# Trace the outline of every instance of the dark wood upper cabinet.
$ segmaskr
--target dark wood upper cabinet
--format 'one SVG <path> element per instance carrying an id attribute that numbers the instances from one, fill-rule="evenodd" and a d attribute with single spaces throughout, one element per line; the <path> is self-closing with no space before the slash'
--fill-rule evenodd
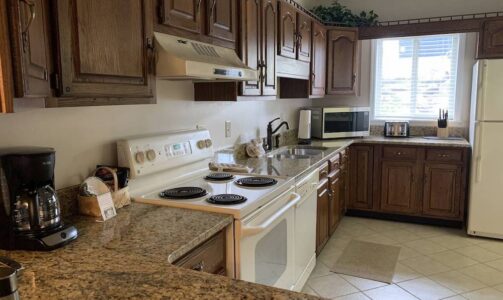
<path id="1" fill-rule="evenodd" d="M 240 24 L 240 56 L 243 62 L 249 67 L 253 69 L 260 69 L 261 64 L 261 8 L 260 1 L 254 0 L 242 0 L 240 4 L 240 13 L 241 17 Z M 257 81 L 246 81 L 241 84 L 241 94 L 247 96 L 256 96 L 261 95 L 261 80 Z"/>
<path id="2" fill-rule="evenodd" d="M 238 29 L 237 18 L 237 0 L 208 0 L 207 9 L 207 36 L 232 43 L 235 43 Z"/>
<path id="3" fill-rule="evenodd" d="M 357 29 L 349 28 L 339 29 L 330 29 L 328 35 L 328 59 L 327 82 L 327 94 L 358 94 L 358 86 L 360 54 Z"/>
<path id="4" fill-rule="evenodd" d="M 419 172 L 415 161 L 383 161 L 381 167 L 381 192 L 380 205 L 383 212 L 405 213 L 406 214 L 416 213 L 418 209 L 418 187 Z"/>
<path id="5" fill-rule="evenodd" d="M 0 1 L 0 41 L 2 41 L 0 44 L 0 113 L 13 113 L 13 106 L 14 90 L 12 76 L 11 51 L 8 19 L 9 13 L 6 1 Z"/>
<path id="6" fill-rule="evenodd" d="M 261 51 L 262 59 L 263 74 L 262 95 L 277 95 L 277 85 L 276 70 L 277 66 L 276 61 L 278 32 L 277 21 L 278 17 L 277 4 L 277 0 L 262 0 L 262 17 L 261 24 L 262 22 L 261 35 L 262 47 Z"/>
<path id="7" fill-rule="evenodd" d="M 203 3 L 203 0 L 159 0 L 158 6 L 159 14 L 159 23 L 181 31 L 185 31 L 197 34 L 201 33 L 202 29 L 202 16 L 201 12 Z"/>
<path id="8" fill-rule="evenodd" d="M 310 90 L 310 94 L 314 96 L 321 96 L 325 95 L 326 79 L 326 58 L 327 36 L 327 32 L 323 25 L 313 21 L 312 40 L 312 46 L 311 71 Z"/>
<path id="9" fill-rule="evenodd" d="M 479 35 L 479 45 L 478 47 L 477 58 L 480 59 L 503 58 L 503 20 L 496 20 L 492 21 L 485 21 L 481 32 Z"/>
<path id="10" fill-rule="evenodd" d="M 348 208 L 353 209 L 360 209 L 369 210 L 373 208 L 373 199 L 372 195 L 373 191 L 373 159 L 374 147 L 367 145 L 352 145 L 350 148 L 350 191 Z"/>
<path id="11" fill-rule="evenodd" d="M 241 94 L 245 96 L 276 95 L 276 60 L 277 16 L 277 9 L 276 0 L 241 0 L 240 14 L 241 16 L 240 31 L 241 35 L 240 42 L 241 58 L 245 64 L 251 68 L 259 70 L 259 81 L 246 81 L 241 84 Z"/>
<path id="12" fill-rule="evenodd" d="M 298 40 L 297 35 L 297 12 L 294 7 L 284 2 L 279 2 L 279 25 L 278 54 L 285 57 L 295 59 L 297 56 L 297 44 Z"/>
<path id="13" fill-rule="evenodd" d="M 302 61 L 309 62 L 311 61 L 311 49 L 312 25 L 312 21 L 310 17 L 301 13 L 298 13 L 297 32 L 297 44 L 298 48 L 297 55 L 297 59 Z"/>
<path id="14" fill-rule="evenodd" d="M 12 50 L 15 97 L 46 97 L 51 96 L 50 75 L 52 71 L 51 64 L 50 32 L 49 23 L 49 14 L 50 10 L 48 1 L 40 0 L 9 0 L 10 16 L 11 40 Z"/>
<path id="15" fill-rule="evenodd" d="M 61 0 L 57 2 L 60 64 L 60 85 L 59 92 L 61 97 L 100 97 L 107 98 L 106 104 L 110 103 L 109 99 L 117 97 L 119 103 L 151 103 L 154 95 L 153 60 L 153 38 L 150 1 L 134 0 L 109 0 L 105 1 L 93 0 Z M 100 104 L 92 102 L 87 104 Z"/>
<path id="16" fill-rule="evenodd" d="M 449 218 L 461 218 L 461 205 L 464 201 L 463 192 L 463 173 L 462 166 L 457 164 L 427 162 L 425 165 L 425 173 L 423 193 L 423 214 L 429 216 Z"/>

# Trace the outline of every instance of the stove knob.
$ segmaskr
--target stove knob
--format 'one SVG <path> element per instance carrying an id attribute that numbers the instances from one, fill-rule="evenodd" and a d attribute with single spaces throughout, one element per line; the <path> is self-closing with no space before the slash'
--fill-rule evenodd
<path id="1" fill-rule="evenodd" d="M 205 142 L 207 148 L 208 146 L 208 148 L 212 146 L 212 140 L 210 139 L 206 139 Z"/>
<path id="2" fill-rule="evenodd" d="M 200 149 L 202 149 L 206 147 L 206 143 L 205 140 L 199 140 L 197 143 L 197 147 Z"/>
<path id="3" fill-rule="evenodd" d="M 156 152 L 153 150 L 151 149 L 146 152 L 146 156 L 148 161 L 154 161 L 156 157 Z"/>
<path id="4" fill-rule="evenodd" d="M 145 153 L 142 151 L 137 151 L 135 155 L 135 159 L 138 164 L 143 164 L 145 160 Z"/>

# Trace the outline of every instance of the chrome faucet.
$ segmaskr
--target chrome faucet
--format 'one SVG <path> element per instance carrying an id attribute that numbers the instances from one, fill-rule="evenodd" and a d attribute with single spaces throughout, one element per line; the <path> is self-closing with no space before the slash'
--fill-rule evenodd
<path id="1" fill-rule="evenodd" d="M 267 143 L 265 148 L 267 152 L 273 149 L 272 139 L 272 135 L 276 133 L 283 125 L 286 125 L 287 130 L 289 130 L 289 124 L 285 121 L 281 122 L 277 128 L 273 130 L 272 127 L 272 123 L 278 120 L 280 120 L 280 118 L 275 118 L 275 119 L 269 122 L 267 128 Z"/>

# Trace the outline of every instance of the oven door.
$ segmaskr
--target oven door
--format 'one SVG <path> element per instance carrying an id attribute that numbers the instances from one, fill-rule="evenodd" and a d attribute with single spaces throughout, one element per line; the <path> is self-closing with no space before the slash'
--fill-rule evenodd
<path id="1" fill-rule="evenodd" d="M 346 108 L 323 108 L 323 138 L 338 138 L 358 136 L 368 136 L 370 131 L 370 110 L 366 107 L 350 107 Z"/>
<path id="2" fill-rule="evenodd" d="M 251 216 L 241 221 L 237 229 L 240 230 L 239 257 L 240 279 L 270 286 L 291 290 L 295 285 L 294 264 L 294 213 L 295 207 L 301 199 L 299 195 L 295 193 L 291 189 L 280 196 Z"/>

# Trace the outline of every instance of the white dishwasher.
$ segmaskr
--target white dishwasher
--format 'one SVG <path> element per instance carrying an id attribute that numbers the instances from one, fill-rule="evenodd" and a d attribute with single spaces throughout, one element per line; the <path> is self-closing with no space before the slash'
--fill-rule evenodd
<path id="1" fill-rule="evenodd" d="M 303 178 L 296 184 L 296 192 L 302 199 L 295 205 L 295 224 L 294 229 L 295 233 L 294 242 L 295 246 L 294 257 L 295 264 L 294 271 L 296 281 L 293 290 L 297 291 L 301 291 L 314 268 L 316 263 L 316 225 L 317 203 L 317 187 L 319 183 L 319 171 L 317 169 Z"/>

